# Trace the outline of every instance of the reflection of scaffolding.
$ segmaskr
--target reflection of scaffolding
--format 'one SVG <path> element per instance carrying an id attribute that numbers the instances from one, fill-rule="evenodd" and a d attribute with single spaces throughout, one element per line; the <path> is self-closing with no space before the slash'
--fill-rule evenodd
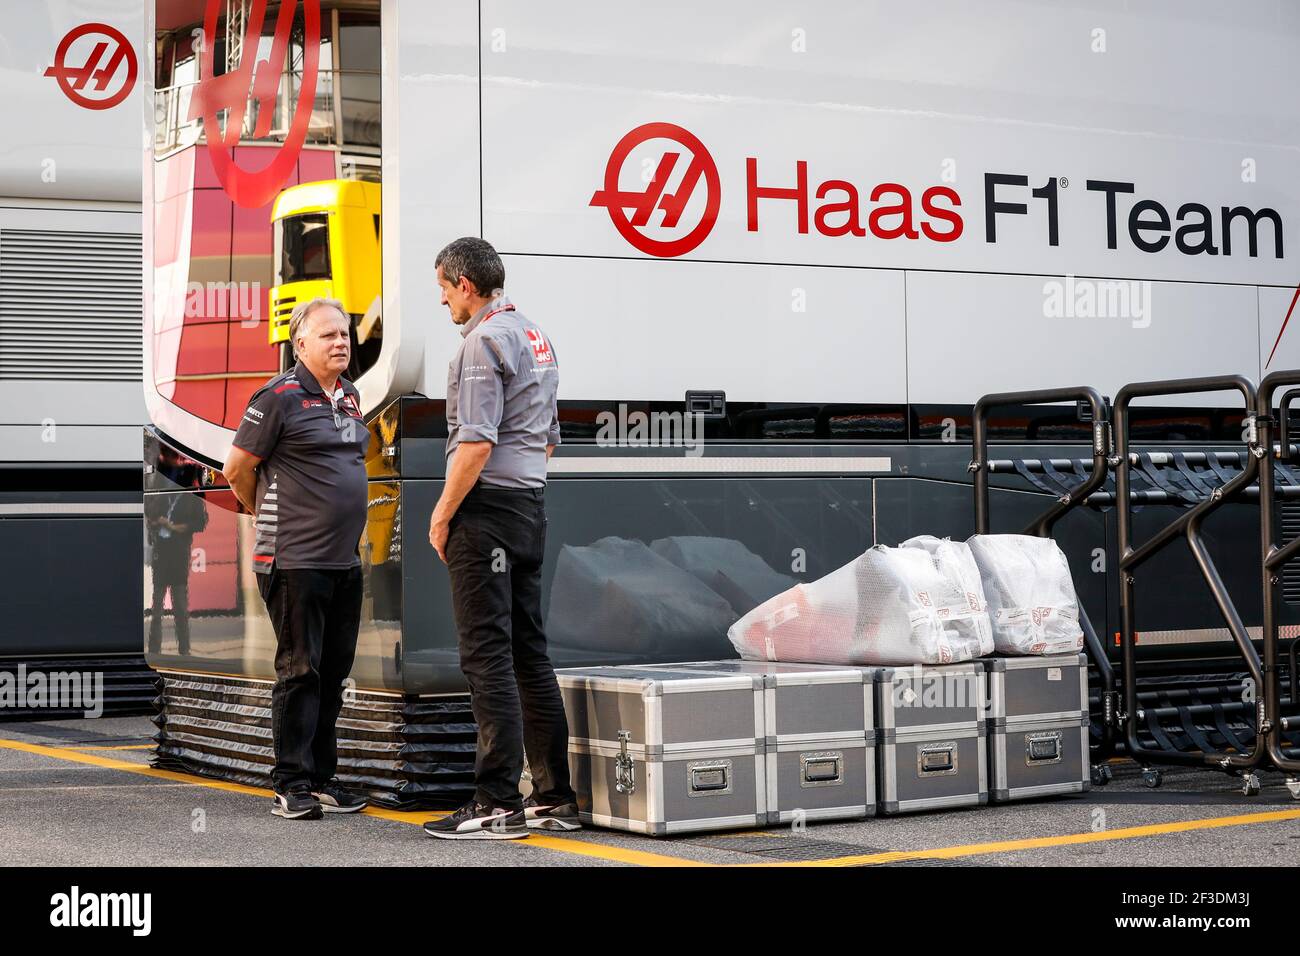
<path id="1" fill-rule="evenodd" d="M 238 71 L 242 60 L 247 17 L 247 8 L 245 0 L 227 0 L 225 20 L 225 63 L 224 72 L 228 74 Z M 254 109 L 244 110 L 241 139 L 251 134 L 258 111 Z M 230 115 L 227 111 L 222 124 L 224 128 L 230 121 Z"/>
<path id="2" fill-rule="evenodd" d="M 225 72 L 229 73 L 237 70 L 242 60 L 244 39 L 247 16 L 246 0 L 227 0 L 225 21 L 226 25 L 226 36 L 225 41 L 226 57 Z"/>

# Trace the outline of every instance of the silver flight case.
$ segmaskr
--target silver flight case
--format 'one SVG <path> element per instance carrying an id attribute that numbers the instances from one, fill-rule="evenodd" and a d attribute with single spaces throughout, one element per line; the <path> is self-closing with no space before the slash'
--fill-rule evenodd
<path id="1" fill-rule="evenodd" d="M 860 819 L 876 814 L 876 771 L 872 672 L 861 668 L 799 663 L 726 660 L 661 666 L 680 672 L 753 676 L 763 680 L 768 824 L 825 820 Z"/>
<path id="2" fill-rule="evenodd" d="M 569 760 L 581 820 L 585 823 L 652 835 L 761 826 L 768 821 L 764 698 L 764 680 L 759 676 L 679 672 L 638 666 L 560 669 L 556 672 L 570 729 Z"/>
<path id="3" fill-rule="evenodd" d="M 988 800 L 985 709 L 986 705 L 986 673 L 980 661 L 948 665 L 874 668 L 880 813 L 889 815 L 925 810 L 986 804 Z"/>
<path id="4" fill-rule="evenodd" d="M 990 708 L 987 716 L 992 801 L 1000 802 L 1087 791 L 1091 787 L 1089 741 L 1090 722 L 1088 702 L 1087 657 L 1081 654 L 991 658 L 983 661 L 988 673 Z"/>

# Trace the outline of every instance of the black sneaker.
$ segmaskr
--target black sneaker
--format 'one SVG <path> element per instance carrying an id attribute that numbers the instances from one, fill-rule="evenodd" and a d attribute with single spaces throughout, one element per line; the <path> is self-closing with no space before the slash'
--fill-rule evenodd
<path id="1" fill-rule="evenodd" d="M 442 839 L 491 840 L 519 839 L 529 836 L 523 810 L 508 810 L 504 808 L 491 808 L 475 801 L 471 801 L 446 817 L 425 823 L 424 830 L 429 836 Z"/>
<path id="2" fill-rule="evenodd" d="M 324 813 L 353 813 L 361 810 L 368 806 L 368 800 L 364 797 L 352 793 L 346 790 L 335 780 L 331 780 L 322 786 L 312 788 L 312 794 L 319 802 Z"/>
<path id="3" fill-rule="evenodd" d="M 525 812 L 526 826 L 530 829 L 569 831 L 578 830 L 582 828 L 576 803 L 572 802 L 554 805 L 542 804 L 530 796 L 525 802 Z"/>
<path id="4" fill-rule="evenodd" d="M 320 819 L 322 815 L 322 809 L 321 805 L 306 786 L 301 786 L 284 793 L 276 792 L 274 796 L 274 806 L 272 810 L 272 814 L 288 819 Z"/>

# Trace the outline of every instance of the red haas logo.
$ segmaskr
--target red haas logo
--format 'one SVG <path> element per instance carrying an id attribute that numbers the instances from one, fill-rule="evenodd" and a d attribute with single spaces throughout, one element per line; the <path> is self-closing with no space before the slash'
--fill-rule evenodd
<path id="1" fill-rule="evenodd" d="M 525 331 L 532 347 L 536 365 L 540 365 L 554 363 L 553 353 L 540 330 L 530 328 Z"/>
<path id="2" fill-rule="evenodd" d="M 606 208 L 618 233 L 637 250 L 658 257 L 677 257 L 698 248 L 716 224 L 721 202 L 720 180 L 715 160 L 697 137 L 680 126 L 658 122 L 638 126 L 620 139 L 607 161 L 603 187 L 595 192 L 588 205 Z M 955 242 L 964 231 L 960 195 L 949 186 L 933 185 L 923 190 L 918 199 L 905 184 L 881 181 L 870 188 L 865 205 L 854 182 L 832 178 L 818 184 L 810 180 L 808 161 L 795 162 L 793 185 L 760 185 L 757 156 L 745 159 L 746 232 L 759 232 L 759 203 L 795 203 L 798 234 L 807 235 L 812 227 L 823 237 L 870 236 L 883 240 L 927 240 L 939 243 Z M 633 150 L 652 140 L 667 140 L 683 149 L 667 149 L 660 155 L 644 190 L 620 189 L 620 180 Z M 699 222 L 686 234 L 676 234 L 693 195 L 702 183 L 706 193 Z M 683 150 L 691 155 L 674 190 L 668 191 L 674 175 L 683 165 Z M 659 223 L 651 224 L 655 212 L 662 213 Z M 674 229 L 670 238 L 654 234 Z"/>
<path id="3" fill-rule="evenodd" d="M 54 64 L 44 71 L 45 76 L 55 78 L 65 95 L 77 105 L 90 110 L 106 110 L 122 102 L 132 89 L 137 78 L 138 65 L 134 49 L 121 32 L 114 27 L 101 23 L 86 23 L 76 27 L 63 37 L 56 51 Z M 73 43 L 82 37 L 94 34 L 104 38 L 97 41 L 80 69 L 67 66 L 66 59 Z M 124 62 L 126 66 L 126 74 L 122 83 L 116 90 L 100 98 L 91 97 L 82 92 L 93 79 L 93 90 L 101 94 L 108 89 L 110 81 L 118 74 Z M 106 64 L 100 67 L 100 63 L 112 43 L 113 49 Z"/>
<path id="4" fill-rule="evenodd" d="M 589 205 L 605 207 L 617 231 L 635 248 L 647 254 L 665 258 L 678 256 L 693 250 L 703 242 L 716 222 L 721 200 L 720 180 L 715 162 L 700 140 L 682 127 L 666 123 L 647 123 L 630 131 L 616 145 L 607 162 L 603 188 L 595 192 Z M 672 140 L 689 151 L 692 157 L 675 192 L 664 194 L 681 158 L 681 152 L 663 152 L 645 190 L 639 192 L 619 189 L 620 176 L 628 157 L 635 148 L 652 139 Z M 677 227 L 690 200 L 702 179 L 706 193 L 703 213 L 699 223 L 685 235 L 671 239 L 652 238 L 643 231 L 649 227 L 652 214 L 658 209 L 664 214 L 658 228 L 672 229 Z M 626 210 L 634 211 L 630 219 Z"/>
<path id="5" fill-rule="evenodd" d="M 301 83 L 293 118 L 284 142 L 268 165 L 257 172 L 248 172 L 234 163 L 233 150 L 241 138 L 250 94 L 258 103 L 257 121 L 252 138 L 259 139 L 269 136 L 274 117 L 278 90 L 286 63 L 297 0 L 286 0 L 280 5 L 271 48 L 265 59 L 256 59 L 268 0 L 252 0 L 246 23 L 240 65 L 220 76 L 213 75 L 218 17 L 226 5 L 222 0 L 207 0 L 199 83 L 192 98 L 188 120 L 202 118 L 210 157 L 217 178 L 234 203 L 244 208 L 259 208 L 271 202 L 290 175 L 305 142 L 315 96 L 320 50 L 320 0 L 302 0 L 304 27 Z M 227 111 L 224 133 L 219 125 L 217 115 L 222 109 Z"/>

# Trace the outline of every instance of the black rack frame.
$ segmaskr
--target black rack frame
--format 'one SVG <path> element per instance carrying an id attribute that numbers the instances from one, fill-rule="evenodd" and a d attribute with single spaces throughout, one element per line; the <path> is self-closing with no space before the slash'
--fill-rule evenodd
<path id="1" fill-rule="evenodd" d="M 1282 749 L 1282 735 L 1286 722 L 1281 712 L 1282 696 L 1279 666 L 1280 644 L 1278 616 L 1279 588 L 1282 566 L 1300 553 L 1300 536 L 1280 547 L 1276 543 L 1276 461 L 1291 461 L 1293 451 L 1289 439 L 1290 405 L 1300 397 L 1300 388 L 1290 388 L 1279 400 L 1277 420 L 1272 417 L 1274 393 L 1283 386 L 1300 384 L 1300 369 L 1272 373 L 1263 379 L 1258 390 L 1255 421 L 1260 446 L 1268 452 L 1259 459 L 1260 533 L 1262 557 L 1263 621 L 1263 670 L 1266 683 L 1262 684 L 1264 711 L 1262 724 L 1266 731 L 1265 748 L 1269 759 L 1276 768 L 1288 774 L 1287 784 L 1293 795 L 1300 798 L 1300 759 L 1288 756 Z M 1297 700 L 1297 650 L 1300 638 L 1291 638 L 1288 655 L 1290 703 L 1295 707 Z M 1273 428 L 1278 429 L 1278 445 L 1273 444 Z"/>
<path id="2" fill-rule="evenodd" d="M 1160 776 L 1149 763 L 1212 767 L 1246 776 L 1245 793 L 1258 792 L 1258 780 L 1253 773 L 1266 756 L 1265 735 L 1266 690 L 1263 665 L 1201 536 L 1202 525 L 1209 515 L 1236 498 L 1257 479 L 1261 454 L 1257 429 L 1250 424 L 1246 436 L 1247 451 L 1241 472 L 1162 528 L 1141 545 L 1134 546 L 1132 532 L 1131 467 L 1129 425 L 1131 404 L 1136 398 L 1230 391 L 1241 393 L 1249 422 L 1254 417 L 1258 395 L 1254 383 L 1240 374 L 1134 383 L 1122 387 L 1114 401 L 1115 456 L 1111 463 L 1115 471 L 1119 561 L 1120 620 L 1124 697 L 1122 720 L 1129 756 L 1144 762 L 1144 774 L 1150 786 L 1158 785 Z M 1256 702 L 1256 740 L 1246 753 L 1223 751 L 1186 751 L 1147 747 L 1139 740 L 1135 624 L 1136 573 L 1143 563 L 1180 536 L 1184 538 L 1259 692 Z"/>
<path id="3" fill-rule="evenodd" d="M 1087 386 L 999 393 L 982 396 L 973 409 L 972 459 L 967 468 L 974 475 L 975 530 L 978 535 L 990 533 L 988 417 L 991 410 L 999 407 L 1050 404 L 1066 402 L 1086 403 L 1090 410 L 1093 435 L 1092 447 L 1093 465 L 1089 475 L 1062 495 L 1023 531 L 1027 535 L 1050 538 L 1057 522 L 1071 510 L 1086 504 L 1093 493 L 1105 483 L 1113 438 L 1107 401 L 1098 390 Z M 1079 618 L 1086 645 L 1102 683 L 1102 742 L 1094 751 L 1093 780 L 1099 785 L 1109 781 L 1109 770 L 1105 762 L 1115 751 L 1115 733 L 1118 698 L 1113 667 L 1084 607 L 1079 605 Z"/>

